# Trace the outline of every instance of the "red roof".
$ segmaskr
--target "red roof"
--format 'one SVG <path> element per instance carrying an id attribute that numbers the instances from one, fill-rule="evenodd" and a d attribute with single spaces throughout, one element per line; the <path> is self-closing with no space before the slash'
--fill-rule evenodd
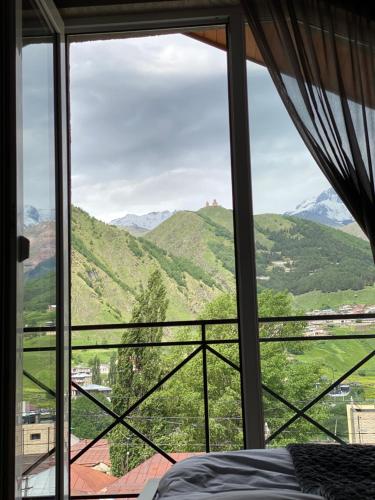
<path id="1" fill-rule="evenodd" d="M 80 465 L 74 463 L 71 467 L 71 495 L 79 495 L 91 493 L 99 493 L 103 488 L 108 487 L 111 483 L 116 482 L 116 478 L 96 470 Z"/>
<path id="2" fill-rule="evenodd" d="M 159 478 L 163 476 L 171 467 L 172 463 L 159 454 L 154 455 L 109 486 L 103 489 L 101 493 L 111 494 L 120 493 L 139 493 L 150 479 Z M 172 453 L 169 455 L 178 462 L 189 457 L 202 454 L 203 453 Z"/>
<path id="3" fill-rule="evenodd" d="M 87 467 L 94 467 L 99 464 L 104 464 L 109 467 L 111 466 L 109 450 L 108 441 L 105 439 L 100 439 L 80 457 L 73 463 Z M 78 452 L 89 444 L 92 441 L 88 439 L 84 439 L 75 444 L 71 446 L 71 458 L 73 458 Z"/>

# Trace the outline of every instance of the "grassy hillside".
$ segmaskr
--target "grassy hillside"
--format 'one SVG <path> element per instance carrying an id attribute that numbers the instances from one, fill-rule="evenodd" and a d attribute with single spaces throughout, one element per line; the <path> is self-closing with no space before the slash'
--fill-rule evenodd
<path id="1" fill-rule="evenodd" d="M 150 241 L 134 237 L 126 231 L 104 223 L 90 216 L 80 209 L 74 208 L 72 214 L 72 320 L 74 324 L 129 320 L 135 296 L 140 285 L 145 285 L 153 269 L 160 268 L 162 272 L 170 300 L 167 317 L 171 319 L 179 319 L 195 317 L 205 302 L 210 300 L 220 291 L 210 275 L 196 265 L 185 256 L 173 256 Z"/>
<path id="2" fill-rule="evenodd" d="M 302 355 L 296 357 L 300 360 L 307 362 L 315 361 L 320 364 L 327 378 L 327 384 L 333 380 L 338 378 L 371 352 L 374 348 L 374 341 L 367 339 L 358 339 L 360 340 L 331 341 L 327 342 L 323 341 L 318 341 L 311 343 L 309 349 Z M 364 391 L 366 400 L 375 398 L 375 387 L 374 383 L 375 373 L 375 360 L 372 359 L 351 375 L 350 381 L 360 383 Z"/>
<path id="3" fill-rule="evenodd" d="M 299 295 L 294 296 L 294 302 L 297 309 L 309 311 L 317 309 L 321 309 L 332 308 L 336 309 L 340 306 L 347 304 L 356 305 L 360 304 L 363 305 L 375 305 L 375 286 L 368 286 L 360 290 L 342 290 L 334 292 L 322 292 L 318 290 Z"/>
<path id="4" fill-rule="evenodd" d="M 145 284 L 154 267 L 162 269 L 169 297 L 168 319 L 185 319 L 197 317 L 205 304 L 219 293 L 235 290 L 235 268 L 232 211 L 221 207 L 207 207 L 195 212 L 179 211 L 145 236 L 136 238 L 125 230 L 104 223 L 73 207 L 72 216 L 72 324 L 117 322 L 129 320 L 138 286 Z M 339 230 L 296 218 L 271 214 L 255 215 L 258 287 L 289 291 L 294 295 L 296 307 L 304 311 L 347 304 L 375 304 L 375 269 L 368 243 Z M 35 266 L 28 270 L 25 294 L 26 324 L 43 324 L 54 319 L 48 306 L 54 303 L 54 257 L 48 254 L 44 260 L 34 257 Z M 53 232 L 45 225 L 46 233 L 40 234 L 41 227 L 36 226 L 34 230 L 37 236 L 42 238 L 46 246 L 51 248 L 46 239 L 53 238 Z"/>
<path id="5" fill-rule="evenodd" d="M 203 211 L 195 212 L 182 211 L 176 213 L 144 237 L 142 241 L 150 241 L 174 256 L 187 258 L 211 277 L 218 288 L 228 291 L 235 291 L 235 286 L 234 271 L 235 273 L 233 238 L 232 232 L 223 225 L 216 222 Z M 214 212 L 217 208 L 209 207 L 209 211 Z"/>
<path id="6" fill-rule="evenodd" d="M 278 290 L 285 289 L 296 295 L 318 290 L 324 292 L 331 292 L 339 290 L 359 290 L 374 284 L 375 276 L 375 268 L 369 246 L 366 242 L 339 230 L 304 220 L 291 217 L 272 215 L 260 215 L 255 218 L 255 224 L 258 231 L 268 241 L 267 246 L 257 241 L 257 274 L 269 277 L 268 281 L 261 281 L 261 286 Z"/>
<path id="7" fill-rule="evenodd" d="M 369 244 L 356 237 L 339 230 L 297 218 L 271 214 L 255 215 L 255 232 L 257 252 L 257 271 L 259 288 L 270 288 L 278 290 L 287 290 L 295 295 L 303 294 L 314 291 L 333 292 L 340 290 L 360 290 L 375 283 L 375 270 Z M 217 282 L 223 277 L 227 286 L 233 282 L 223 270 L 233 272 L 234 266 L 233 234 L 232 211 L 219 207 L 208 207 L 195 212 L 179 212 L 144 237 L 176 256 L 184 255 L 209 272 Z"/>

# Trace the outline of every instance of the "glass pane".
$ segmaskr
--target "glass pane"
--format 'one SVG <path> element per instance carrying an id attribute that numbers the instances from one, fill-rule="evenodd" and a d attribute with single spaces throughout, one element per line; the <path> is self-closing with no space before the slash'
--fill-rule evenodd
<path id="1" fill-rule="evenodd" d="M 317 402 L 305 413 L 344 442 L 373 442 L 371 427 L 373 420 L 375 362 L 373 357 L 375 340 L 363 338 L 355 339 L 336 339 L 332 336 L 330 340 L 319 340 L 319 336 L 310 341 L 262 342 L 261 347 L 263 382 L 267 388 L 265 392 L 265 419 L 271 436 L 298 411 L 317 398 Z M 271 446 L 283 445 L 287 435 L 290 442 L 310 442 L 316 440 L 313 434 L 304 433 L 304 429 L 311 426 L 305 419 L 301 418 L 281 435 L 277 435 L 270 442 Z M 343 379 L 336 386 L 332 387 L 339 379 Z M 326 439 L 333 440 L 332 436 L 327 435 Z M 328 391 L 325 396 L 320 397 L 324 391 Z"/>
<path id="2" fill-rule="evenodd" d="M 185 33 L 164 34 L 75 43 L 70 45 L 72 132 L 72 291 L 73 340 L 72 377 L 74 385 L 95 386 L 98 392 L 111 389 L 109 407 L 120 415 L 197 349 L 204 338 L 223 348 L 221 352 L 238 363 L 238 342 L 228 104 L 227 71 L 227 54 L 211 45 L 214 40 L 225 40 L 225 27 Z M 178 460 L 206 450 L 203 378 L 203 356 L 201 351 L 127 415 L 126 422 Z M 241 393 L 238 373 L 216 356 L 207 351 L 208 409 L 212 449 L 216 451 L 240 447 L 242 443 Z M 107 493 L 140 492 L 143 483 L 130 491 L 127 486 L 139 471 L 147 470 L 164 461 L 157 452 L 129 429 L 117 426 L 104 437 L 111 459 L 111 474 L 120 478 Z M 73 399 L 74 437 L 81 440 L 95 437 L 80 422 L 82 401 Z M 184 325 L 184 321 L 233 319 L 228 325 L 209 324 L 204 332 L 201 323 Z M 87 410 L 99 418 L 91 430 L 103 427 L 107 416 Z M 146 324 L 180 320 L 182 325 L 159 327 Z M 121 323 L 133 325 L 119 330 L 109 327 Z M 222 384 L 223 377 L 228 379 L 228 391 Z M 218 345 L 233 340 L 229 347 Z"/>
<path id="3" fill-rule="evenodd" d="M 53 451 L 55 446 L 56 384 L 55 374 L 56 366 L 56 333 L 54 329 L 56 322 L 56 249 L 55 182 L 54 85 L 54 39 L 39 13 L 32 3 L 24 2 L 23 11 L 22 88 L 23 138 L 24 235 L 30 240 L 30 258 L 25 261 L 24 290 L 24 324 L 27 331 L 24 336 L 23 432 L 23 449 L 24 465 L 23 496 L 37 497 L 55 494 L 55 479 Z M 32 329 L 36 327 L 46 327 L 41 333 Z"/>
<path id="4" fill-rule="evenodd" d="M 235 272 L 234 251 L 226 53 L 189 36 L 181 34 L 73 43 L 70 47 L 71 75 L 72 151 L 72 324 L 114 323 L 132 320 L 133 308 L 141 283 L 146 288 L 153 269 L 159 269 L 166 287 L 168 306 L 165 315 L 166 320 L 194 319 L 209 314 L 205 307 L 214 299 L 224 293 L 235 295 Z"/>
<path id="5" fill-rule="evenodd" d="M 338 314 L 375 312 L 375 270 L 369 243 L 315 162 L 298 133 L 283 104 L 265 66 L 247 61 L 252 175 L 257 253 L 256 260 L 260 315 L 267 316 L 306 314 Z M 252 37 L 248 37 L 248 51 L 252 54 L 250 45 Z M 279 296 L 269 295 L 269 291 L 278 292 Z"/>

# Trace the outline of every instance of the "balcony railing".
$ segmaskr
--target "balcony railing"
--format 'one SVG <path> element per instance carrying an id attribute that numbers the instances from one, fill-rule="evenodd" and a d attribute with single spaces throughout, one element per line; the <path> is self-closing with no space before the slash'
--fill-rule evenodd
<path id="1" fill-rule="evenodd" d="M 211 452 L 210 435 L 209 398 L 207 368 L 207 352 L 215 356 L 234 370 L 240 373 L 240 367 L 217 350 L 215 346 L 224 345 L 239 345 L 239 337 L 216 339 L 207 338 L 207 327 L 214 325 L 238 325 L 238 319 L 212 319 L 210 320 L 172 321 L 149 323 L 124 323 L 92 325 L 72 325 L 72 337 L 74 341 L 74 332 L 80 332 L 120 330 L 151 328 L 163 328 L 190 327 L 199 328 L 200 333 L 199 338 L 191 340 L 167 340 L 159 342 L 115 343 L 90 344 L 72 345 L 71 351 L 129 348 L 135 349 L 149 347 L 191 346 L 195 349 L 191 352 L 123 413 L 119 415 L 76 383 L 72 381 L 72 386 L 101 410 L 113 418 L 113 422 L 109 425 L 93 439 L 70 460 L 72 464 L 96 443 L 117 426 L 121 425 L 173 464 L 175 461 L 172 456 L 126 421 L 124 419 L 188 363 L 200 353 L 202 353 L 202 379 L 204 414 L 205 452 Z M 303 418 L 333 440 L 339 443 L 346 443 L 341 438 L 306 413 L 342 383 L 349 376 L 375 356 L 375 350 L 374 349 L 302 407 L 298 407 L 266 385 L 262 384 L 263 391 L 293 412 L 292 416 L 286 421 L 267 438 L 266 442 L 269 443 L 298 419 Z M 375 333 L 355 333 L 342 335 L 298 336 L 260 336 L 259 343 L 290 342 L 304 342 L 363 339 L 375 339 Z M 260 324 L 340 320 L 344 321 L 353 320 L 375 319 L 375 314 L 331 314 L 331 315 L 272 317 L 259 318 Z M 107 494 L 71 496 L 76 499 L 115 498 L 136 498 L 139 493 L 125 493 L 123 494 Z M 26 371 L 24 375 L 41 389 L 51 396 L 55 396 L 55 391 Z M 54 331 L 52 326 L 25 328 L 25 333 L 38 333 Z M 24 352 L 53 351 L 55 347 L 25 347 Z M 32 473 L 33 469 L 54 451 L 50 450 L 26 471 L 27 475 Z"/>

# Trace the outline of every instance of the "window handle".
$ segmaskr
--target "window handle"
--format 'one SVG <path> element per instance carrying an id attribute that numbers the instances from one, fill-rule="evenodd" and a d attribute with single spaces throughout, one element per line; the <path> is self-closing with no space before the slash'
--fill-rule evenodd
<path id="1" fill-rule="evenodd" d="M 22 262 L 30 257 L 30 240 L 24 236 L 19 236 L 18 239 L 18 262 Z"/>

